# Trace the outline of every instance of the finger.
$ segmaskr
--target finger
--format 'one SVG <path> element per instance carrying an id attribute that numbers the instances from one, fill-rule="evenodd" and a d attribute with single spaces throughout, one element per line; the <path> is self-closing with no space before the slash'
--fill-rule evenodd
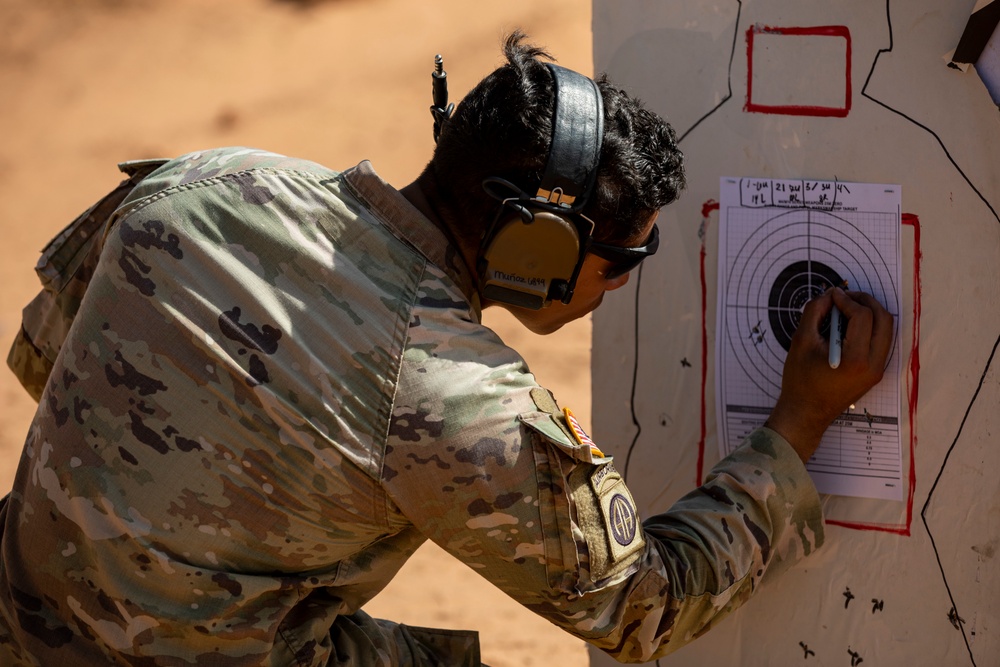
<path id="1" fill-rule="evenodd" d="M 873 303 L 878 304 L 868 293 L 853 291 L 845 291 L 838 287 L 834 287 L 832 291 L 831 295 L 835 304 L 841 311 L 845 315 L 849 318 L 853 317 L 855 313 L 859 313 L 865 308 L 871 308 Z"/>
<path id="2" fill-rule="evenodd" d="M 891 350 L 894 331 L 894 318 L 873 295 L 862 292 L 846 292 L 849 297 L 870 310 L 872 315 L 872 324 L 870 338 L 870 360 L 874 368 L 883 368 Z"/>
<path id="3" fill-rule="evenodd" d="M 872 306 L 878 305 L 871 296 L 860 292 L 846 292 L 836 286 L 831 292 L 831 296 L 834 303 L 849 323 L 847 330 L 849 336 L 855 338 L 855 342 L 867 341 L 871 334 Z"/>
<path id="4" fill-rule="evenodd" d="M 837 306 L 848 321 L 846 328 L 846 334 L 843 340 L 843 350 L 842 355 L 844 359 L 857 362 L 870 363 L 871 357 L 871 341 L 873 322 L 873 309 L 869 305 L 878 307 L 877 302 L 869 303 L 870 296 L 858 293 L 861 298 L 855 298 L 838 289 L 834 289 L 833 298 Z"/>
<path id="5" fill-rule="evenodd" d="M 870 356 L 871 362 L 875 368 L 884 368 L 891 349 L 895 332 L 893 316 L 876 302 L 879 307 L 873 310 L 873 319 Z"/>
<path id="6" fill-rule="evenodd" d="M 832 290 L 827 290 L 826 292 L 810 300 L 803 309 L 799 324 L 797 331 L 802 331 L 803 335 L 808 334 L 812 339 L 823 338 L 820 334 L 822 320 L 830 313 L 834 303 L 831 294 Z"/>
<path id="7" fill-rule="evenodd" d="M 872 295 L 868 293 L 859 291 L 845 291 L 844 294 L 853 300 L 873 310 L 883 309 L 882 304 Z"/>

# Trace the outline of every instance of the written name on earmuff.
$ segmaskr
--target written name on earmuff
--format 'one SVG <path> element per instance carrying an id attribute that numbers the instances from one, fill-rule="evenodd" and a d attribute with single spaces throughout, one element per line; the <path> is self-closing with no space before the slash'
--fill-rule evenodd
<path id="1" fill-rule="evenodd" d="M 493 279 L 511 283 L 519 283 L 531 286 L 544 286 L 546 282 L 545 278 L 531 277 L 525 277 L 510 273 L 499 271 L 493 271 Z"/>

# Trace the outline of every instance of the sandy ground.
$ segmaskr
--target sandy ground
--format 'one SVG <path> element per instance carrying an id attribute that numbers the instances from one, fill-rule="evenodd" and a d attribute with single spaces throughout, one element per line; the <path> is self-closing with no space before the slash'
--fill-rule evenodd
<path id="1" fill-rule="evenodd" d="M 0 300 L 0 352 L 4 357 L 20 320 L 20 309 L 39 288 L 32 269 L 43 244 L 120 179 L 115 164 L 128 159 L 171 156 L 219 145 L 247 145 L 307 158 L 339 169 L 370 158 L 383 177 L 399 187 L 408 183 L 424 165 L 431 151 L 430 78 L 434 53 L 443 53 L 454 101 L 499 62 L 499 41 L 504 32 L 519 25 L 569 68 L 592 72 L 590 0 L 437 0 L 319 0 L 312 2 L 268 0 L 0 0 Z M 585 645 L 524 610 L 432 544 L 421 548 L 392 584 L 368 606 L 372 614 L 417 625 L 477 629 L 481 633 L 484 661 L 496 667 L 541 665 L 576 666 L 588 664 Z M 487 312 L 487 323 L 525 356 L 536 376 L 590 425 L 590 321 L 580 321 L 545 339 L 524 332 L 505 313 Z M 0 488 L 8 489 L 35 406 L 4 366 L 0 372 Z"/>

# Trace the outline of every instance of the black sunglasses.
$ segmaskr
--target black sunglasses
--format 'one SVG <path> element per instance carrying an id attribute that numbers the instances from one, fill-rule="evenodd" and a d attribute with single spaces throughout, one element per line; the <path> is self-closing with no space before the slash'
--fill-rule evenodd
<path id="1" fill-rule="evenodd" d="M 657 251 L 659 243 L 658 226 L 654 224 L 649 237 L 641 247 L 621 247 L 591 241 L 588 247 L 587 251 L 612 263 L 612 267 L 604 277 L 609 280 L 621 276 L 635 268 L 646 258 L 652 255 Z"/>

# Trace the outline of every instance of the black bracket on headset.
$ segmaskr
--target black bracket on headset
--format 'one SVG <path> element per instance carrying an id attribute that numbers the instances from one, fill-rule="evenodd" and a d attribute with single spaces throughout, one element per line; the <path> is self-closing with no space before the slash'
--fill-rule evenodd
<path id="1" fill-rule="evenodd" d="M 500 210 L 484 237 L 480 250 L 479 267 L 483 298 L 529 309 L 539 309 L 554 299 L 570 303 L 590 239 L 594 223 L 580 214 L 592 191 L 596 178 L 603 135 L 603 105 L 599 87 L 588 77 L 553 64 L 547 64 L 555 80 L 555 102 L 552 138 L 545 170 L 534 197 L 508 181 L 493 176 L 484 180 L 483 187 L 488 194 L 502 202 Z"/>

